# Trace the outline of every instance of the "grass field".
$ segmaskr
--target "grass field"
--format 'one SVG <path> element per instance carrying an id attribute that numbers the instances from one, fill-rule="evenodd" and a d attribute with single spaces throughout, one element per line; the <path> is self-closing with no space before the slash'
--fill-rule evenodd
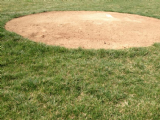
<path id="1" fill-rule="evenodd" d="M 96 11 L 111 11 L 120 12 L 143 15 L 160 19 L 160 0 L 1 0 L 0 5 L 0 63 L 1 69 L 0 92 L 0 120 L 42 119 L 46 120 L 57 119 L 97 119 L 124 120 L 128 119 L 137 120 L 160 120 L 160 43 L 156 43 L 150 47 L 140 48 L 133 48 L 121 50 L 85 50 L 80 48 L 78 49 L 67 49 L 62 47 L 48 46 L 40 43 L 36 43 L 26 39 L 14 33 L 9 32 L 4 29 L 5 23 L 13 18 L 36 13 L 50 11 L 73 11 L 77 10 Z"/>

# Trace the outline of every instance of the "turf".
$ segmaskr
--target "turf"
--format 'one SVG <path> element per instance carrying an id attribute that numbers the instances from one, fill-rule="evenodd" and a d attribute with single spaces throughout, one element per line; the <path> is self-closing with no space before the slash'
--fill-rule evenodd
<path id="1" fill-rule="evenodd" d="M 14 33 L 8 32 L 4 28 L 6 22 L 14 18 L 30 14 L 49 11 L 73 11 L 77 10 L 96 11 L 110 11 L 143 15 L 160 19 L 160 4 L 159 0 L 1 0 L 0 5 L 0 64 L 1 68 L 0 91 L 0 119 L 76 119 L 107 119 L 114 120 L 123 119 L 144 120 L 149 119 L 156 120 L 160 120 L 160 43 L 156 43 L 150 47 L 140 48 L 133 48 L 121 50 L 97 50 L 71 49 L 55 46 L 48 46 L 41 43 L 36 43 L 22 37 Z"/>

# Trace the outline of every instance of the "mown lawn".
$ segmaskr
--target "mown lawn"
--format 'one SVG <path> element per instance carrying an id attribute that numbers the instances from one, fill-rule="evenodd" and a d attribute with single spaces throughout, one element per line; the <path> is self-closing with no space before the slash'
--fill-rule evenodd
<path id="1" fill-rule="evenodd" d="M 160 0 L 1 0 L 0 5 L 0 64 L 1 68 L 0 91 L 0 120 L 15 119 L 42 119 L 46 120 L 57 119 L 105 119 L 116 120 L 121 119 L 144 120 L 148 119 L 155 120 L 160 120 L 160 43 L 156 43 L 150 47 L 140 48 L 133 48 L 121 50 L 97 50 L 71 49 L 55 46 L 48 46 L 40 43 L 36 43 L 22 37 L 14 33 L 9 32 L 4 29 L 6 22 L 16 17 L 48 11 L 73 11 L 77 10 L 96 11 L 107 11 L 120 12 L 143 15 L 160 19 Z"/>

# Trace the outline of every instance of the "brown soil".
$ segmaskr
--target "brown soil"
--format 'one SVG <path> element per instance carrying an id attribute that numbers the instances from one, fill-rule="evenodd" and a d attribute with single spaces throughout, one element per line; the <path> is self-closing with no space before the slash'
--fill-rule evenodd
<path id="1" fill-rule="evenodd" d="M 77 48 L 79 47 L 87 49 L 97 49 L 101 48 L 108 49 L 121 49 L 125 48 L 134 47 L 150 46 L 156 42 L 160 42 L 160 20 L 158 19 L 129 14 L 125 14 L 112 12 L 106 12 L 84 11 L 58 11 L 56 12 L 50 12 L 31 15 L 26 16 L 19 18 L 14 19 L 8 22 L 5 26 L 7 30 L 14 32 L 32 40 L 36 42 L 41 42 L 50 45 L 63 46 L 69 48 Z"/>

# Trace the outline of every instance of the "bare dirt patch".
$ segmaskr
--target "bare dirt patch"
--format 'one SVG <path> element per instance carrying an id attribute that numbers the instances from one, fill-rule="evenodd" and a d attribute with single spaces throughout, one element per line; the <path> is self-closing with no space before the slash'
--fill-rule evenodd
<path id="1" fill-rule="evenodd" d="M 19 18 L 14 19 L 8 22 L 5 27 L 8 30 L 14 32 L 32 40 L 36 42 L 41 42 L 50 45 L 63 46 L 69 48 L 77 48 L 79 47 L 87 49 L 98 49 L 102 48 L 107 49 L 120 49 L 132 47 L 137 47 L 150 46 L 156 42 L 160 42 L 160 20 L 158 19 L 140 16 L 138 15 L 126 14 L 111 12 L 86 11 L 56 11 L 54 12 L 50 12 L 31 15 L 26 16 Z"/>

